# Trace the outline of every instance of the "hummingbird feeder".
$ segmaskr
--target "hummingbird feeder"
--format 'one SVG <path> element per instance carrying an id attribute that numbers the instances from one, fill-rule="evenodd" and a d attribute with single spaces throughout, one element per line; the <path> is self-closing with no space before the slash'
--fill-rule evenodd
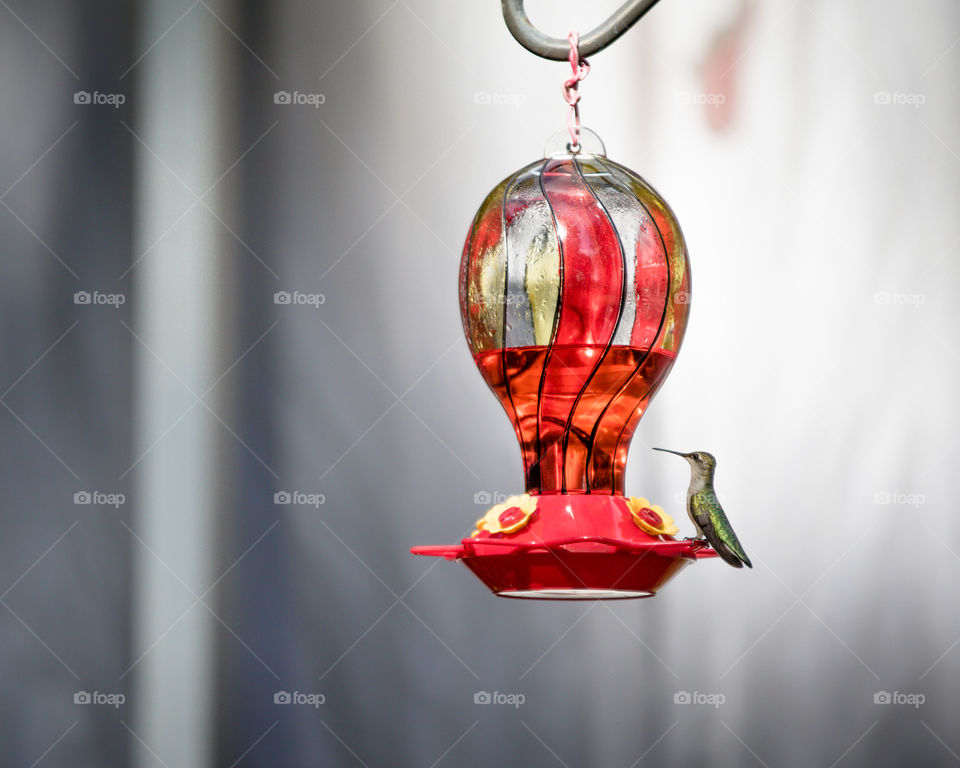
<path id="1" fill-rule="evenodd" d="M 570 140 L 504 179 L 483 200 L 467 236 L 460 268 L 460 304 L 464 333 L 477 368 L 502 405 L 515 430 L 524 464 L 525 492 L 493 506 L 478 520 L 472 535 L 455 545 L 413 547 L 412 553 L 459 560 L 497 595 L 518 598 L 593 599 L 652 597 L 687 564 L 716 553 L 701 540 L 681 540 L 670 516 L 645 498 L 625 496 L 625 468 L 630 441 L 646 408 L 669 374 L 681 346 L 690 308 L 690 266 L 680 225 L 665 200 L 636 173 L 609 159 L 599 138 L 579 125 L 577 85 L 590 69 L 574 32 L 568 46 L 573 75 L 563 86 L 571 107 Z"/>

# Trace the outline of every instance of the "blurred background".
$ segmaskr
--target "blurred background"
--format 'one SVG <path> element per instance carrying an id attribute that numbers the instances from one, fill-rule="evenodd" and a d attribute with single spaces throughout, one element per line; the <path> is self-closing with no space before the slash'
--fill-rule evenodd
<path id="1" fill-rule="evenodd" d="M 665 0 L 613 47 L 596 55 L 581 90 L 583 122 L 604 138 L 610 157 L 642 174 L 669 200 L 686 232 L 694 278 L 691 322 L 681 356 L 634 438 L 626 491 L 658 501 L 682 524 L 688 467 L 650 445 L 717 454 L 717 490 L 756 568 L 744 573 L 710 560 L 686 570 L 656 599 L 606 603 L 544 603 L 496 599 L 461 566 L 408 554 L 410 545 L 457 542 L 495 494 L 522 491 L 520 451 L 508 421 L 468 357 L 457 306 L 458 255 L 475 209 L 495 183 L 537 157 L 567 117 L 559 88 L 570 67 L 531 56 L 509 37 L 496 3 L 365 0 L 348 4 L 158 0 L 135 2 L 0 2 L 0 153 L 2 509 L 0 544 L 0 763 L 5 766 L 552 766 L 944 766 L 958 763 L 960 523 L 957 508 L 960 232 L 960 6 L 947 0 L 910 3 L 810 0 Z M 530 0 L 530 17 L 550 35 L 594 28 L 619 3 Z M 512 694 L 512 704 L 475 704 L 479 692 Z"/>

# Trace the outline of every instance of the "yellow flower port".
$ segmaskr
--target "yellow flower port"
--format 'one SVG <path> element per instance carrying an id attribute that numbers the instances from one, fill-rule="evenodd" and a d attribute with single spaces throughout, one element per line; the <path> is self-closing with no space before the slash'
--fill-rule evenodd
<path id="1" fill-rule="evenodd" d="M 651 504 L 645 497 L 630 497 L 626 500 L 634 522 L 642 531 L 655 536 L 663 535 L 672 536 L 679 532 L 679 528 L 675 524 L 672 517 L 666 514 L 660 506 Z"/>
<path id="2" fill-rule="evenodd" d="M 482 531 L 492 534 L 499 533 L 510 533 L 516 531 L 525 526 L 537 508 L 537 503 L 535 498 L 528 494 L 524 494 L 516 496 L 511 496 L 504 501 L 490 508 L 483 517 L 476 521 L 476 529 L 470 536 L 475 537 Z"/>

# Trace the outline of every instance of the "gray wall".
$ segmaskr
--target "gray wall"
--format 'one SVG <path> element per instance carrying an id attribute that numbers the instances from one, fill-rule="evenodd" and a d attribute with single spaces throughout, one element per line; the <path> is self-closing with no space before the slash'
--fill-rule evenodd
<path id="1" fill-rule="evenodd" d="M 960 623 L 951 588 L 960 573 L 960 536 L 953 490 L 960 349 L 956 304 L 960 154 L 958 9 L 952 4 L 665 1 L 615 47 L 596 56 L 582 89 L 584 122 L 604 137 L 610 156 L 642 174 L 672 203 L 688 238 L 694 278 L 692 319 L 681 356 L 634 438 L 626 490 L 656 500 L 682 520 L 683 463 L 647 448 L 709 449 L 719 457 L 718 492 L 757 568 L 742 573 L 710 560 L 690 568 L 653 600 L 593 604 L 496 600 L 461 566 L 409 556 L 410 545 L 456 542 L 480 512 L 474 492 L 522 490 L 521 457 L 508 421 L 474 369 L 461 336 L 455 284 L 460 248 L 474 210 L 494 183 L 535 157 L 566 118 L 559 85 L 569 69 L 532 58 L 509 38 L 495 5 L 405 1 L 332 5 L 282 3 L 168 7 L 170 31 L 146 56 L 173 61 L 195 46 L 198 29 L 219 48 L 218 80 L 230 94 L 216 105 L 221 140 L 206 149 L 215 171 L 232 167 L 214 207 L 218 357 L 198 391 L 239 359 L 210 401 L 219 418 L 196 414 L 212 435 L 209 577 L 208 605 L 174 642 L 211 654 L 213 748 L 192 758 L 195 765 L 698 765 L 834 766 L 956 763 Z M 131 197 L 159 180 L 121 122 L 162 136 L 164 117 L 142 109 L 158 84 L 139 71 L 119 77 L 145 50 L 145 13 L 116 16 L 79 3 L 57 15 L 22 3 L 0 13 L 4 96 L 0 191 L 9 187 L 76 120 L 78 125 L 7 194 L 1 209 L 4 383 L 3 546 L 0 616 L 4 765 L 179 765 L 185 738 L 203 751 L 203 735 L 176 733 L 174 713 L 195 691 L 157 700 L 157 675 L 177 675 L 177 655 L 141 633 L 161 613 L 141 589 L 145 550 L 129 529 L 172 535 L 142 473 L 119 477 L 160 434 L 141 414 L 165 389 L 145 380 L 144 352 L 121 322 L 138 331 L 153 287 L 119 276 L 142 251 Z M 590 26 L 612 5 L 531 2 L 531 16 L 554 34 Z M 128 494 L 120 510 L 74 506 L 72 493 L 88 488 Z M 129 95 L 117 111 L 73 105 L 79 87 Z M 120 310 L 73 305 L 79 289 L 125 292 Z M 125 693 L 121 708 L 72 703 L 77 690 Z M 480 690 L 523 694 L 520 708 L 473 704 Z M 276 305 L 277 290 L 324 295 L 319 308 Z M 278 490 L 325 494 L 319 507 L 274 504 Z M 325 694 L 320 707 L 274 704 L 277 691 Z M 280 91 L 324 94 L 320 108 L 273 103 Z M 163 151 L 173 169 L 199 147 L 187 135 Z M 922 705 L 874 703 L 880 692 L 923 695 Z M 683 691 L 723 697 L 721 706 L 674 703 Z M 122 676 L 142 655 L 151 673 Z M 477 93 L 499 94 L 507 104 L 480 105 Z"/>

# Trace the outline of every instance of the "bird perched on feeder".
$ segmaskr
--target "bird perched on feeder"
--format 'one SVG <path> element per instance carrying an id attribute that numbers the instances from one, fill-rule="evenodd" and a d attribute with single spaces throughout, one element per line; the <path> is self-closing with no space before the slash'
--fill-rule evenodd
<path id="1" fill-rule="evenodd" d="M 741 568 L 745 565 L 752 569 L 752 564 L 745 552 L 716 496 L 713 483 L 716 466 L 715 456 L 703 451 L 685 453 L 659 448 L 653 448 L 659 451 L 668 452 L 685 458 L 691 466 L 691 480 L 687 495 L 687 512 L 696 529 L 699 538 L 706 539 L 719 556 L 730 565 L 736 568 Z"/>

